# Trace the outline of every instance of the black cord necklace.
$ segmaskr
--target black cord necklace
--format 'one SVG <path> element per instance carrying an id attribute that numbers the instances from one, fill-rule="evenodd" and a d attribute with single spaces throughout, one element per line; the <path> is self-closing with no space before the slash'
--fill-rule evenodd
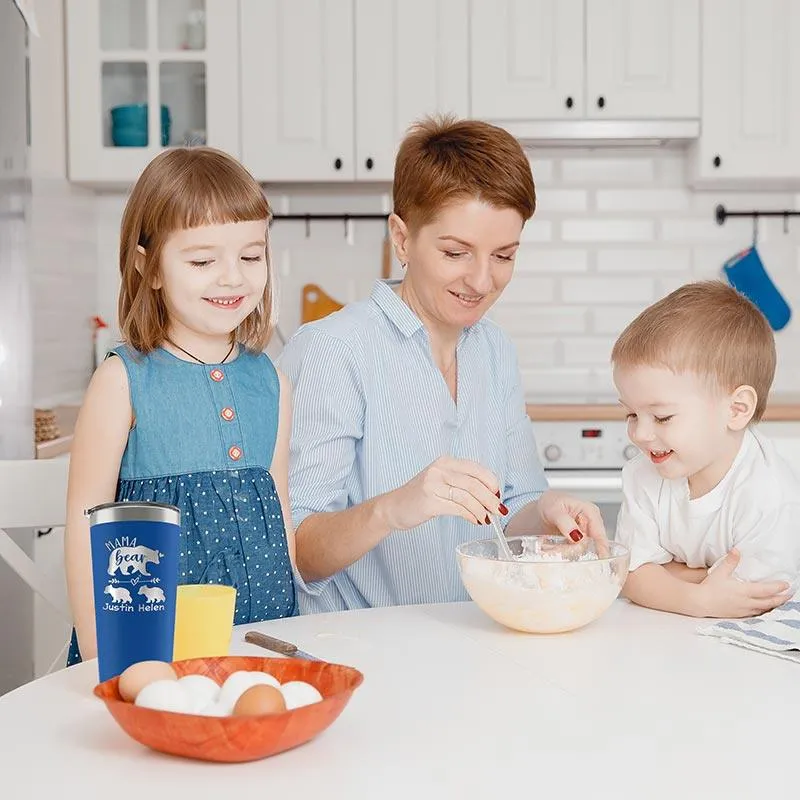
<path id="1" fill-rule="evenodd" d="M 167 341 L 174 347 L 181 351 L 199 363 L 204 365 L 208 365 L 208 362 L 203 361 L 167 337 Z M 225 363 L 233 351 L 236 343 L 234 339 L 231 345 L 230 349 L 220 363 Z"/>

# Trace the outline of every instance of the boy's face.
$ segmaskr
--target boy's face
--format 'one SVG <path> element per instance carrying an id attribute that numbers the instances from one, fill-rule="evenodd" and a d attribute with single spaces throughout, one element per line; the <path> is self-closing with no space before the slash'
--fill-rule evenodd
<path id="1" fill-rule="evenodd" d="M 627 414 L 629 439 L 652 461 L 661 477 L 668 479 L 687 478 L 693 498 L 707 493 L 723 478 L 736 456 L 741 438 L 741 426 L 732 422 L 732 397 L 714 388 L 694 373 L 675 373 L 664 367 L 639 365 L 632 367 L 615 367 L 613 377 L 622 404 Z"/>

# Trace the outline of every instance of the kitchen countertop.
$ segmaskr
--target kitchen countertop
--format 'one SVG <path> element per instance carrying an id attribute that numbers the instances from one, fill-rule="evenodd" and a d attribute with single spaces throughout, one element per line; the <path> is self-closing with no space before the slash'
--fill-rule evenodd
<path id="1" fill-rule="evenodd" d="M 621 406 L 613 402 L 603 403 L 530 403 L 525 404 L 528 416 L 535 421 L 621 421 L 625 419 L 625 413 Z M 764 421 L 800 421 L 800 395 L 775 395 L 768 403 L 764 417 Z"/>

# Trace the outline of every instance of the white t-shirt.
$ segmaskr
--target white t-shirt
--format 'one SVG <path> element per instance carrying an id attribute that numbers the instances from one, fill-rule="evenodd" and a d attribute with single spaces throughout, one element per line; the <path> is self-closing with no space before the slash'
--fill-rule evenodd
<path id="1" fill-rule="evenodd" d="M 622 476 L 623 498 L 614 538 L 631 549 L 630 572 L 647 563 L 664 564 L 674 560 L 690 567 L 711 567 L 735 546 L 742 556 L 735 575 L 746 581 L 785 580 L 794 585 L 800 574 L 800 481 L 786 461 L 778 455 L 772 442 L 748 428 L 736 458 L 729 471 L 714 489 L 699 498 L 690 499 L 687 479 L 671 480 L 661 478 L 652 462 L 641 454 L 624 465 Z"/>

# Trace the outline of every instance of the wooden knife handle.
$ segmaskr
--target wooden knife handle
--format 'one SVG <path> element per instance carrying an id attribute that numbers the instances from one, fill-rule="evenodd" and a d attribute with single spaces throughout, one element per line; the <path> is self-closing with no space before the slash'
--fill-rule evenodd
<path id="1" fill-rule="evenodd" d="M 248 631 L 245 635 L 245 641 L 262 647 L 269 650 L 288 656 L 294 655 L 298 649 L 296 645 L 267 635 L 257 631 Z"/>

